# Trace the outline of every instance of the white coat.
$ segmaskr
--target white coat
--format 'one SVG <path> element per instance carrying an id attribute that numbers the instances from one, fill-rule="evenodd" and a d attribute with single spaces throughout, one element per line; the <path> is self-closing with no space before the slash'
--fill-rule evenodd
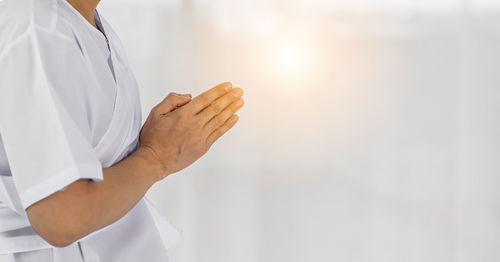
<path id="1" fill-rule="evenodd" d="M 110 167 L 133 152 L 139 144 L 138 137 L 142 121 L 138 86 L 129 66 L 119 39 L 106 21 L 96 13 L 96 21 L 105 34 L 93 27 L 66 0 L 6 0 L 0 3 L 0 261 L 127 261 L 167 261 L 167 251 L 178 239 L 179 231 L 163 218 L 147 199 L 142 199 L 130 212 L 117 222 L 91 234 L 66 248 L 55 248 L 42 239 L 31 227 L 25 211 L 27 207 L 60 190 L 79 179 L 92 179 L 99 182 L 103 179 L 102 168 Z"/>

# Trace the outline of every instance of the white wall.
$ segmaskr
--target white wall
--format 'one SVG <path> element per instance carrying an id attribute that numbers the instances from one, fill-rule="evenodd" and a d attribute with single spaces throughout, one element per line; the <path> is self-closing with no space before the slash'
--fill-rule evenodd
<path id="1" fill-rule="evenodd" d="M 500 256 L 500 183 L 498 154 L 500 149 L 498 114 L 500 107 L 500 73 L 500 14 L 496 1 L 415 1 L 409 0 L 359 1 L 284 0 L 140 1 L 104 0 L 101 4 L 101 12 L 121 36 L 141 85 L 144 120 L 150 108 L 171 91 L 198 93 L 221 81 L 230 80 L 245 89 L 246 106 L 241 113 L 240 123 L 204 157 L 194 165 L 168 178 L 153 188 L 151 195 L 166 216 L 183 231 L 183 237 L 172 254 L 172 262 L 279 261 L 370 261 L 393 262 L 497 261 Z"/>

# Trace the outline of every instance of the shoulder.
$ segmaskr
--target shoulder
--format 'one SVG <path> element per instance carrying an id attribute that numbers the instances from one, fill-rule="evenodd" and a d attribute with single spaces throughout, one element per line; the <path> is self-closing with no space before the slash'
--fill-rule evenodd
<path id="1" fill-rule="evenodd" d="M 10 43 L 15 41 L 22 36 L 26 34 L 30 27 L 32 23 L 32 19 L 34 0 L 5 0 L 0 3 L 0 52 L 7 47 Z"/>
<path id="2" fill-rule="evenodd" d="M 68 3 L 64 0 L 4 0 L 0 2 L 0 58 L 11 47 L 17 43 L 26 40 L 44 38 L 56 38 L 64 42 L 78 44 L 73 36 L 72 26 L 68 19 L 68 11 L 66 10 Z"/>

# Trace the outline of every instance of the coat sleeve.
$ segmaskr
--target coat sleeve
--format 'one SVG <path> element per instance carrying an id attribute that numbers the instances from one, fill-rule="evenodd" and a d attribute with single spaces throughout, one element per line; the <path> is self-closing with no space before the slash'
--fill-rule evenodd
<path id="1" fill-rule="evenodd" d="M 0 132 L 14 184 L 24 209 L 80 179 L 92 179 L 97 182 L 103 179 L 102 166 L 91 144 L 91 128 L 87 116 L 88 108 L 85 98 L 79 90 L 86 88 L 79 79 L 86 78 L 82 53 L 66 39 L 50 35 L 28 35 L 16 42 L 0 60 Z"/>

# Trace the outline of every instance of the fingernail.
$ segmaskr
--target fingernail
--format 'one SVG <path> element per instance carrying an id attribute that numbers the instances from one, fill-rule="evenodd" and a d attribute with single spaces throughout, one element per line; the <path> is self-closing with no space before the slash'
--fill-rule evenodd
<path id="1" fill-rule="evenodd" d="M 238 120 L 238 115 L 235 115 L 233 116 L 231 121 L 234 122 Z"/>
<path id="2" fill-rule="evenodd" d="M 238 106 L 238 107 L 243 105 L 243 100 L 241 99 L 236 102 L 236 106 Z"/>
<path id="3" fill-rule="evenodd" d="M 243 93 L 241 89 L 236 89 L 233 93 L 233 94 L 235 97 L 239 97 L 243 95 Z"/>
<path id="4" fill-rule="evenodd" d="M 232 86 L 232 84 L 228 82 L 226 84 L 225 82 L 224 89 L 227 91 L 231 90 Z"/>

